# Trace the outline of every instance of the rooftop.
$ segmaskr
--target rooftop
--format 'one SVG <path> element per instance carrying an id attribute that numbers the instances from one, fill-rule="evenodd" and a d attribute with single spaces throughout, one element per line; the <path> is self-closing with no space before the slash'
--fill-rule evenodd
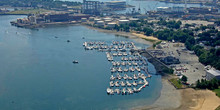
<path id="1" fill-rule="evenodd" d="M 213 68 L 210 69 L 206 71 L 214 75 L 215 76 L 220 76 L 220 71 Z"/>

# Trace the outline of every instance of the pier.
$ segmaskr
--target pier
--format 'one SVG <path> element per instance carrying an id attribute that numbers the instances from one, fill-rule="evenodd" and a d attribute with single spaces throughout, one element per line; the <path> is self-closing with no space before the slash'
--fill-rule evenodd
<path id="1" fill-rule="evenodd" d="M 106 54 L 107 61 L 109 61 L 112 66 L 111 68 L 110 66 L 110 78 L 109 86 L 106 90 L 107 94 L 112 95 L 116 94 L 120 95 L 129 95 L 134 93 L 138 93 L 147 86 L 149 85 L 147 78 L 150 78 L 151 76 L 148 71 L 148 64 L 145 58 L 140 54 L 139 53 L 137 48 L 133 42 L 123 41 L 112 41 L 111 45 L 106 43 L 106 42 L 99 41 L 95 42 L 91 41 L 93 42 L 84 42 L 83 45 L 85 50 L 95 50 L 101 52 L 105 52 Z"/>
<path id="2" fill-rule="evenodd" d="M 157 72 L 158 73 L 162 75 L 165 75 L 165 72 L 164 74 L 163 70 L 168 69 L 170 68 L 162 62 L 157 59 L 158 58 L 153 57 L 153 55 L 152 55 L 147 51 L 149 50 L 139 50 L 139 52 L 140 54 L 148 59 L 148 61 L 154 65 L 158 65 L 156 66 L 155 67 L 155 68 Z"/>

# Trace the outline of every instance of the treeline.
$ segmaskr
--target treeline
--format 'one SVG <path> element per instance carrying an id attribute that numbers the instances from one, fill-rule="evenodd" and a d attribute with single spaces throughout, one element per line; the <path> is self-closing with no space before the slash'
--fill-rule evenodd
<path id="1" fill-rule="evenodd" d="M 220 45 L 220 32 L 218 32 L 218 30 L 211 28 L 212 29 L 207 28 L 208 30 L 198 34 L 199 39 L 197 40 L 200 41 L 204 42 L 204 45 L 209 46 L 215 47 L 216 46 Z"/>
<path id="2" fill-rule="evenodd" d="M 216 68 L 216 69 L 220 69 L 220 48 L 218 49 L 213 48 L 209 50 L 204 49 L 204 47 L 197 45 L 196 45 L 192 47 L 192 49 L 195 53 L 198 57 L 199 55 L 199 61 L 204 64 L 206 65 L 210 65 Z"/>
<path id="3" fill-rule="evenodd" d="M 213 78 L 213 79 L 209 81 L 204 79 L 198 80 L 196 83 L 196 88 L 205 89 L 210 89 L 211 90 L 218 89 L 220 85 L 220 80 L 218 80 L 215 78 Z"/>
<path id="4" fill-rule="evenodd" d="M 182 21 L 177 21 L 173 20 L 167 21 L 163 19 L 159 19 L 161 20 L 157 22 L 157 24 L 165 26 L 169 28 L 179 29 L 182 23 L 180 22 Z"/>
<path id="5" fill-rule="evenodd" d="M 193 37 L 191 36 L 194 34 L 187 30 L 176 30 L 178 31 L 171 29 L 165 29 L 163 30 L 154 32 L 154 33 L 153 35 L 159 39 L 164 40 L 172 41 L 173 40 L 185 43 L 188 39 L 192 40 Z M 189 42 L 193 42 L 195 41 L 191 41 Z"/>
<path id="6" fill-rule="evenodd" d="M 130 32 L 132 30 L 140 32 L 144 32 L 144 34 L 148 36 L 152 35 L 154 31 L 152 31 L 154 30 L 147 25 L 151 25 L 153 24 L 146 22 L 148 21 L 140 20 L 139 21 L 135 21 L 125 24 L 117 25 L 112 29 L 118 30 L 116 31 L 121 31 Z"/>
<path id="7" fill-rule="evenodd" d="M 196 40 L 195 40 L 193 31 L 191 30 L 183 30 L 177 29 L 179 30 L 170 29 L 166 29 L 159 31 L 154 32 L 153 35 L 159 39 L 164 40 L 172 41 L 173 40 L 180 42 L 185 43 L 186 48 L 195 52 L 198 57 L 200 62 L 206 65 L 210 65 L 216 68 L 216 69 L 220 69 L 220 49 L 216 49 L 214 48 L 207 50 L 203 47 L 197 44 L 196 42 L 205 41 L 209 46 L 213 46 L 220 45 L 220 32 L 212 28 L 211 29 L 207 27 L 203 26 L 202 26 L 198 29 L 196 29 L 197 31 L 200 30 L 210 29 L 207 31 L 205 31 L 199 34 L 198 37 L 200 37 Z M 210 37 L 212 36 L 216 36 L 214 38 Z"/>
<path id="8" fill-rule="evenodd" d="M 18 7 L 31 7 L 35 8 L 39 7 L 47 9 L 54 8 L 61 8 L 63 4 L 65 4 L 69 6 L 77 6 L 81 4 L 80 2 L 73 2 L 67 1 L 51 0 L 0 0 L 0 6 L 9 5 L 7 6 Z"/>

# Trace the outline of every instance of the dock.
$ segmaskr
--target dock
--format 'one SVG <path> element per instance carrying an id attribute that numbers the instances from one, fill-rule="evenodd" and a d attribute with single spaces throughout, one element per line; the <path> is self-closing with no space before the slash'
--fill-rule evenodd
<path id="1" fill-rule="evenodd" d="M 127 41 L 114 41 L 113 40 L 111 44 L 101 41 L 92 41 L 88 42 L 84 42 L 83 45 L 85 50 L 94 50 L 100 52 L 105 52 L 107 60 L 112 66 L 110 68 L 110 76 L 109 81 L 110 79 L 109 86 L 106 90 L 107 94 L 112 95 L 116 94 L 119 95 L 130 95 L 132 94 L 141 92 L 145 87 L 149 85 L 147 78 L 148 78 L 152 77 L 148 71 L 148 64 L 146 58 L 141 55 L 138 51 L 137 46 L 136 48 L 135 43 Z"/>

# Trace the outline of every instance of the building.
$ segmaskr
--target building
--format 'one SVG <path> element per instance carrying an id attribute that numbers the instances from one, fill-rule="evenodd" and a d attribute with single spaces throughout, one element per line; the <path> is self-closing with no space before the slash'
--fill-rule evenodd
<path id="1" fill-rule="evenodd" d="M 168 57 L 161 58 L 161 61 L 167 65 L 175 64 L 179 64 L 180 63 L 179 59 L 176 58 L 172 56 L 166 56 Z"/>
<path id="2" fill-rule="evenodd" d="M 130 23 L 129 22 L 129 20 L 120 20 L 118 21 L 119 25 L 124 24 Z"/>
<path id="3" fill-rule="evenodd" d="M 96 25 L 100 26 L 104 26 L 105 24 L 105 22 L 103 21 L 97 21 Z"/>
<path id="4" fill-rule="evenodd" d="M 107 1 L 109 2 L 105 2 L 105 5 L 110 8 L 126 8 L 126 2 L 124 1 Z"/>
<path id="5" fill-rule="evenodd" d="M 107 23 L 107 27 L 112 28 L 113 28 L 118 24 L 114 22 L 110 22 L 112 23 Z"/>
<path id="6" fill-rule="evenodd" d="M 201 14 L 205 14 L 218 13 L 218 9 L 212 8 L 200 8 L 196 7 L 192 7 L 187 9 L 189 13 L 191 13 L 196 14 L 194 13 Z"/>
<path id="7" fill-rule="evenodd" d="M 45 19 L 47 19 L 51 22 L 65 22 L 69 21 L 69 14 L 67 13 L 57 13 L 53 14 L 47 14 L 45 17 Z"/>
<path id="8" fill-rule="evenodd" d="M 184 12 L 184 7 L 176 6 L 174 7 L 172 7 L 172 12 Z"/>
<path id="9" fill-rule="evenodd" d="M 214 78 L 218 78 L 216 79 L 220 80 L 220 71 L 213 68 L 209 69 L 207 69 L 206 72 L 206 79 L 209 80 L 213 79 Z"/>
<path id="10" fill-rule="evenodd" d="M 70 14 L 69 17 L 69 21 L 79 21 L 83 18 L 89 19 L 90 15 L 82 14 Z"/>
<path id="11" fill-rule="evenodd" d="M 87 14 L 89 14 L 100 15 L 102 7 L 102 4 L 104 3 L 97 1 L 89 1 L 83 0 L 82 13 Z"/>
<path id="12" fill-rule="evenodd" d="M 157 11 L 162 12 L 171 12 L 171 8 L 169 7 L 157 7 Z"/>
<path id="13" fill-rule="evenodd" d="M 87 18 L 81 18 L 81 22 L 87 22 Z"/>

